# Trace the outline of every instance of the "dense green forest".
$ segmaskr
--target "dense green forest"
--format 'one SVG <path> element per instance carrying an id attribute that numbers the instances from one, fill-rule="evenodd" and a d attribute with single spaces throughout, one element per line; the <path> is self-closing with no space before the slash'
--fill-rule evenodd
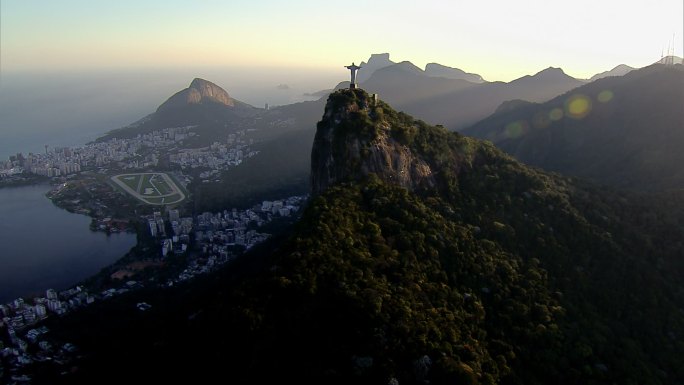
<path id="1" fill-rule="evenodd" d="M 200 381 L 217 376 L 224 383 L 409 384 L 671 384 L 684 382 L 684 286 L 684 196 L 677 192 L 656 196 L 610 191 L 567 177 L 542 172 L 521 164 L 492 145 L 419 122 L 381 102 L 374 104 L 363 90 L 342 90 L 331 95 L 319 128 L 333 126 L 336 144 L 350 134 L 366 145 L 384 135 L 408 148 L 415 157 L 429 164 L 437 186 L 409 191 L 370 174 L 357 173 L 314 197 L 294 228 L 252 251 L 222 271 L 195 283 L 163 291 L 145 291 L 87 308 L 54 324 L 55 332 L 80 346 L 85 356 L 72 375 L 58 377 L 61 381 L 87 383 L 134 381 Z M 143 298 L 154 308 L 142 315 L 132 305 Z M 56 381 L 46 372 L 46 381 Z"/>

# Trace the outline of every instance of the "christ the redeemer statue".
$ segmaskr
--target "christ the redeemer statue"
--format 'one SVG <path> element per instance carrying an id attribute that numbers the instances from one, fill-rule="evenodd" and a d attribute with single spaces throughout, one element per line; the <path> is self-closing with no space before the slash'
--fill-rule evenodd
<path id="1" fill-rule="evenodd" d="M 350 89 L 355 89 L 357 86 L 355 82 L 356 80 L 356 71 L 363 67 L 359 66 L 356 66 L 353 62 L 352 65 L 344 67 L 348 69 L 351 71 L 351 78 Z"/>

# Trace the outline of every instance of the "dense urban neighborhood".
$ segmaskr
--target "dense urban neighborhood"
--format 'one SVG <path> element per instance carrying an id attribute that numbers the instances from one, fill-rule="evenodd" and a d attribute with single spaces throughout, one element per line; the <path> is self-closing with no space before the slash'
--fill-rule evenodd
<path id="1" fill-rule="evenodd" d="M 11 156 L 8 160 L 0 161 L 0 179 L 19 176 L 24 173 L 34 174 L 49 177 L 65 176 L 87 170 L 94 170 L 105 167 L 114 167 L 119 170 L 137 170 L 157 167 L 161 157 L 167 157 L 169 162 L 182 170 L 188 170 L 200 168 L 207 170 L 205 176 L 215 175 L 222 170 L 238 165 L 245 159 L 258 154 L 249 148 L 250 140 L 245 140 L 246 130 L 242 130 L 229 134 L 225 143 L 215 142 L 208 147 L 196 148 L 182 148 L 183 143 L 197 135 L 192 130 L 194 126 L 160 129 L 147 134 L 140 134 L 134 138 L 128 139 L 113 138 L 107 141 L 90 143 L 84 146 L 72 148 L 67 147 L 45 148 L 45 153 L 30 153 L 26 155 L 21 153 Z"/>
<path id="2" fill-rule="evenodd" d="M 78 355 L 78 348 L 68 341 L 57 341 L 51 338 L 48 327 L 40 325 L 42 321 L 54 316 L 63 316 L 74 310 L 136 290 L 146 287 L 170 287 L 211 272 L 231 261 L 270 236 L 258 229 L 277 219 L 286 219 L 297 215 L 308 196 L 293 196 L 281 200 L 267 201 L 248 210 L 232 209 L 214 213 L 207 212 L 191 217 L 181 217 L 178 209 L 168 209 L 164 216 L 160 211 L 140 218 L 147 226 L 147 230 L 157 246 L 157 259 L 131 262 L 110 274 L 112 286 L 95 290 L 83 285 L 60 291 L 48 289 L 43 296 L 38 296 L 31 299 L 18 298 L 9 303 L 0 305 L 0 330 L 2 334 L 0 341 L 0 379 L 6 370 L 14 381 L 30 380 L 22 373 L 23 369 L 35 363 L 51 362 L 64 367 Z M 136 276 L 146 267 L 163 267 L 168 259 L 182 254 L 185 263 L 175 268 L 176 274 L 162 282 L 153 275 L 139 281 Z M 152 306 L 144 301 L 136 304 L 138 311 L 148 311 Z"/>
<path id="3" fill-rule="evenodd" d="M 185 144 L 197 138 L 196 126 L 185 126 L 158 130 L 126 139 L 113 138 L 79 147 L 45 147 L 45 153 L 17 154 L 0 163 L 0 187 L 31 183 L 49 182 L 53 185 L 47 196 L 60 208 L 92 217 L 91 230 L 110 233 L 127 231 L 137 232 L 139 245 L 146 244 L 141 254 L 131 253 L 104 270 L 106 277 L 81 283 L 65 290 L 48 289 L 42 295 L 31 298 L 18 298 L 0 307 L 0 378 L 15 383 L 30 382 L 32 365 L 49 363 L 65 369 L 79 354 L 78 347 L 68 341 L 59 341 L 50 335 L 50 329 L 43 323 L 52 317 L 62 317 L 75 310 L 143 288 L 160 288 L 171 287 L 217 269 L 268 238 L 270 234 L 261 230 L 274 221 L 293 221 L 308 196 L 294 196 L 272 201 L 265 201 L 248 209 L 228 208 L 222 211 L 193 214 L 181 204 L 186 203 L 188 184 L 196 178 L 203 182 L 218 182 L 223 171 L 241 164 L 243 160 L 259 153 L 250 149 L 253 139 L 247 139 L 247 130 L 238 130 L 227 134 L 227 139 L 199 148 L 184 148 Z M 143 301 L 136 304 L 137 311 L 145 312 L 153 306 Z"/>

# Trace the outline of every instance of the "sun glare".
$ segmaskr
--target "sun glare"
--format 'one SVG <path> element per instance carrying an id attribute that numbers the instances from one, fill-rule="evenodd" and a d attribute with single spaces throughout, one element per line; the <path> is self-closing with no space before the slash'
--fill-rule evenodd
<path id="1" fill-rule="evenodd" d="M 585 95 L 578 94 L 571 96 L 568 100 L 565 105 L 565 109 L 566 115 L 572 118 L 577 119 L 581 119 L 588 115 L 591 110 L 592 106 L 591 100 Z"/>

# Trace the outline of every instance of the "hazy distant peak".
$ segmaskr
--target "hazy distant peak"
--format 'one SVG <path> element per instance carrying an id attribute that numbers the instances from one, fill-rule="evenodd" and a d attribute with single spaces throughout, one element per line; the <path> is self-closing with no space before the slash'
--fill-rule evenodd
<path id="1" fill-rule="evenodd" d="M 435 77 L 440 77 L 452 79 L 457 79 L 464 80 L 475 83 L 483 83 L 484 79 L 480 75 L 466 72 L 460 69 L 446 66 L 441 64 L 435 63 L 428 63 L 425 68 L 425 72 L 428 76 Z"/>
<path id="2" fill-rule="evenodd" d="M 378 70 L 396 64 L 390 60 L 390 53 L 381 53 L 379 54 L 372 54 L 368 60 L 368 62 L 363 62 L 359 65 L 362 67 L 358 72 L 357 77 L 357 81 L 360 83 L 368 80 L 373 73 Z"/>
<path id="3" fill-rule="evenodd" d="M 232 107 L 235 103 L 226 91 L 217 85 L 209 81 L 199 78 L 195 78 L 191 83 L 189 87 L 176 93 L 172 96 L 158 108 L 158 111 L 171 108 L 175 108 L 193 104 L 199 104 L 208 102 L 220 104 Z"/>
<path id="4" fill-rule="evenodd" d="M 392 66 L 394 68 L 417 74 L 424 74 L 424 71 L 409 61 L 403 61 L 401 62 L 396 64 Z"/>
<path id="5" fill-rule="evenodd" d="M 520 78 L 514 80 L 510 83 L 515 84 L 526 83 L 530 81 L 537 82 L 541 81 L 544 82 L 565 81 L 570 80 L 579 82 L 583 82 L 570 76 L 565 73 L 561 68 L 553 67 L 549 67 L 531 76 L 530 75 L 526 75 Z"/>
<path id="6" fill-rule="evenodd" d="M 390 59 L 390 54 L 388 53 L 382 53 L 378 54 L 371 54 L 371 56 L 368 61 L 368 64 L 393 64 L 393 63 Z"/>
<path id="7" fill-rule="evenodd" d="M 607 72 L 611 72 L 615 73 L 616 72 L 620 72 L 625 74 L 630 71 L 634 70 L 636 68 L 623 64 L 619 64 L 621 65 L 618 65 L 609 71 Z"/>
<path id="8" fill-rule="evenodd" d="M 630 72 L 636 68 L 634 68 L 624 64 L 621 64 L 608 71 L 606 71 L 596 74 L 589 79 L 591 81 L 607 77 L 616 76 L 622 76 Z"/>
<path id="9" fill-rule="evenodd" d="M 620 64 L 612 69 L 611 71 L 621 71 L 628 70 L 630 71 L 634 69 L 634 68 L 624 64 Z"/>
<path id="10" fill-rule="evenodd" d="M 565 77 L 569 76 L 560 68 L 556 67 L 549 67 L 534 75 L 534 76 L 541 77 Z"/>
<path id="11" fill-rule="evenodd" d="M 408 61 L 404 61 L 383 68 L 379 70 L 374 72 L 374 74 L 369 81 L 374 81 L 378 79 L 386 79 L 383 81 L 388 81 L 388 76 L 393 79 L 395 79 L 391 81 L 395 81 L 399 79 L 405 79 L 406 76 L 413 76 L 426 77 L 424 71 L 420 68 L 416 66 L 412 63 Z"/>

